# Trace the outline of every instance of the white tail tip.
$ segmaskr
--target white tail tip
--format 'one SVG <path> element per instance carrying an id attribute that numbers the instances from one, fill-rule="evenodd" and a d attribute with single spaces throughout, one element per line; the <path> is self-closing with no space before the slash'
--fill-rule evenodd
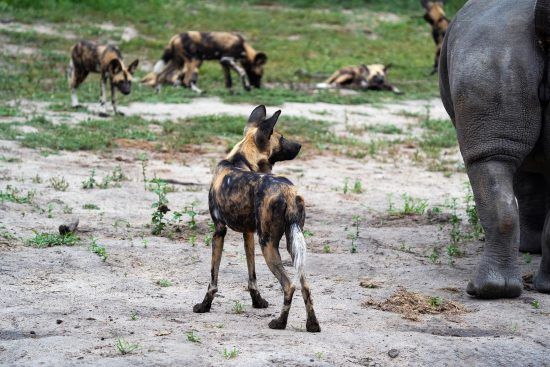
<path id="1" fill-rule="evenodd" d="M 293 264 L 297 272 L 296 277 L 297 277 L 297 283 L 304 274 L 304 270 L 306 257 L 306 244 L 305 239 L 301 230 L 298 224 L 291 224 L 291 248 L 293 260 Z"/>

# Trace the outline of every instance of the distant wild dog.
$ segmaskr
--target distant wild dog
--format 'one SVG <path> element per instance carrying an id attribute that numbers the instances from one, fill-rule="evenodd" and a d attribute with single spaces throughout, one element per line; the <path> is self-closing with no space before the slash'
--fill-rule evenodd
<path id="1" fill-rule="evenodd" d="M 391 64 L 387 65 L 378 64 L 366 65 L 362 64 L 358 66 L 348 66 L 340 69 L 335 72 L 323 83 L 317 84 L 317 88 L 323 89 L 326 88 L 346 88 L 368 90 L 384 90 L 391 91 L 397 94 L 401 94 L 400 90 L 387 82 L 387 77 L 388 71 L 392 66 Z"/>
<path id="2" fill-rule="evenodd" d="M 269 268 L 279 281 L 284 291 L 284 303 L 280 316 L 269 323 L 271 329 L 285 329 L 295 286 L 284 269 L 279 252 L 279 243 L 284 233 L 286 237 L 287 248 L 293 260 L 301 286 L 301 290 L 307 312 L 306 329 L 311 332 L 320 332 L 320 327 L 315 314 L 309 286 L 306 280 L 304 272 L 306 245 L 302 230 L 305 219 L 305 206 L 303 198 L 297 194 L 296 188 L 287 178 L 270 173 L 275 162 L 294 159 L 300 151 L 301 144 L 286 139 L 274 129 L 281 111 L 277 111 L 270 118 L 266 118 L 266 108 L 262 105 L 254 109 L 245 128 L 244 137 L 222 161 L 217 165 L 209 193 L 209 205 L 210 213 L 215 225 L 212 248 L 211 281 L 203 301 L 193 307 L 193 311 L 198 313 L 209 312 L 217 289 L 219 269 L 227 227 L 243 234 L 249 276 L 248 287 L 254 308 L 267 308 L 268 302 L 261 297 L 256 282 L 254 251 L 254 233 L 258 234 L 259 241 L 263 255 Z"/>
<path id="3" fill-rule="evenodd" d="M 443 8 L 444 4 L 444 1 L 440 0 L 435 1 L 421 0 L 422 5 L 426 11 L 424 18 L 432 27 L 432 34 L 436 47 L 436 51 L 434 65 L 432 72 L 433 75 L 437 72 L 439 64 L 439 59 L 444 38 L 449 25 L 449 20 L 446 16 Z"/>
<path id="4" fill-rule="evenodd" d="M 189 31 L 173 36 L 165 49 L 161 59 L 155 65 L 152 73 L 143 78 L 142 82 L 157 87 L 163 82 L 171 82 L 175 84 L 180 84 L 199 93 L 202 91 L 197 87 L 199 68 L 204 60 L 219 60 L 224 73 L 226 88 L 232 88 L 231 69 L 235 70 L 242 79 L 243 87 L 248 91 L 252 86 L 260 89 L 264 66 L 267 61 L 267 57 L 265 53 L 257 51 L 248 44 L 241 35 L 227 32 L 205 32 Z M 178 79 L 179 83 L 174 82 L 174 78 L 166 78 L 166 73 L 170 73 Z M 176 70 L 181 70 L 179 75 Z"/>
<path id="5" fill-rule="evenodd" d="M 122 59 L 121 53 L 117 47 L 112 45 L 98 45 L 95 43 L 87 41 L 80 41 L 71 48 L 71 60 L 67 71 L 67 75 L 71 92 L 72 107 L 78 107 L 79 105 L 76 90 L 79 86 L 86 78 L 90 72 L 95 73 L 100 73 L 100 80 L 101 92 L 100 101 L 102 109 L 101 113 L 102 117 L 106 115 L 106 83 L 109 79 L 111 92 L 111 102 L 115 114 L 123 114 L 116 109 L 115 88 L 125 95 L 130 94 L 131 90 L 132 76 L 138 66 L 139 60 L 134 60 L 127 68 Z"/>

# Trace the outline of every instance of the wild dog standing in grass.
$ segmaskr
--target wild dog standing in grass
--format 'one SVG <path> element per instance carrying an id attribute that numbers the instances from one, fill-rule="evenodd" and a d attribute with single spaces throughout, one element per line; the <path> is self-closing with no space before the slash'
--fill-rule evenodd
<path id="1" fill-rule="evenodd" d="M 158 88 L 163 81 L 174 81 L 170 78 L 166 78 L 166 73 L 173 73 L 175 68 L 181 70 L 180 77 L 182 85 L 201 94 L 201 90 L 197 86 L 199 68 L 204 60 L 219 60 L 224 72 L 226 87 L 232 88 L 231 69 L 237 72 L 242 80 L 244 89 L 248 91 L 253 87 L 260 88 L 264 65 L 267 61 L 266 53 L 258 52 L 247 43 L 241 35 L 227 32 L 204 32 L 190 31 L 173 36 L 165 49 L 161 59 L 155 65 L 152 73 L 143 78 L 142 81 Z"/>
<path id="2" fill-rule="evenodd" d="M 287 248 L 293 260 L 301 286 L 301 290 L 307 312 L 306 329 L 311 332 L 319 332 L 320 328 L 314 310 L 309 286 L 306 280 L 304 272 L 306 245 L 302 230 L 305 219 L 305 207 L 303 198 L 297 194 L 296 189 L 288 179 L 271 174 L 272 167 L 277 161 L 291 160 L 296 157 L 301 147 L 299 143 L 287 140 L 278 132 L 273 130 L 281 111 L 266 119 L 266 110 L 263 105 L 255 108 L 246 125 L 244 137 L 233 149 L 226 158 L 217 165 L 209 194 L 209 205 L 210 213 L 215 225 L 212 248 L 211 281 L 203 302 L 194 306 L 193 311 L 200 313 L 209 311 L 214 297 L 218 289 L 217 285 L 219 269 L 227 227 L 243 234 L 249 276 L 248 287 L 254 308 L 267 308 L 268 302 L 261 297 L 257 287 L 254 258 L 254 232 L 258 234 L 262 252 L 269 268 L 279 281 L 284 291 L 284 304 L 280 316 L 269 323 L 271 329 L 285 329 L 287 321 L 295 286 L 284 269 L 279 252 L 279 242 L 284 233 L 286 237 Z"/>
<path id="3" fill-rule="evenodd" d="M 392 66 L 391 64 L 387 65 L 378 64 L 366 65 L 362 64 L 358 66 L 348 66 L 340 69 L 335 72 L 323 83 L 317 84 L 317 88 L 323 89 L 330 88 L 344 88 L 368 90 L 384 90 L 391 91 L 397 94 L 401 94 L 400 90 L 387 82 L 387 77 L 388 71 Z"/>
<path id="4" fill-rule="evenodd" d="M 139 60 L 135 60 L 127 67 L 124 65 L 120 51 L 116 46 L 110 45 L 98 45 L 92 42 L 86 41 L 80 41 L 71 48 L 71 60 L 67 71 L 67 75 L 71 92 L 71 100 L 73 108 L 79 106 L 76 90 L 80 84 L 84 81 L 90 72 L 95 73 L 100 73 L 100 82 L 101 92 L 100 101 L 102 109 L 100 116 L 106 116 L 106 83 L 109 79 L 111 92 L 111 101 L 114 113 L 122 115 L 121 111 L 117 111 L 115 96 L 115 88 L 125 95 L 130 94 L 131 90 L 132 76 L 138 66 Z"/>
<path id="5" fill-rule="evenodd" d="M 432 27 L 432 34 L 436 47 L 436 51 L 434 65 L 432 72 L 432 75 L 438 71 L 439 59 L 444 38 L 449 25 L 449 20 L 446 16 L 443 8 L 444 4 L 444 1 L 440 0 L 435 1 L 421 0 L 422 5 L 426 11 L 424 18 Z"/>

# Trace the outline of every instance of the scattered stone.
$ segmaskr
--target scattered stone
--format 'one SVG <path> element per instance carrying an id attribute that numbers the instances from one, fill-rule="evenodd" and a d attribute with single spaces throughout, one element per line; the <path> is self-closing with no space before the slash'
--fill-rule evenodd
<path id="1" fill-rule="evenodd" d="M 56 321 L 56 322 L 58 325 L 62 323 L 64 321 L 60 319 L 59 319 L 57 320 Z"/>
<path id="2" fill-rule="evenodd" d="M 399 354 L 399 350 L 397 349 L 392 349 L 388 351 L 388 356 L 391 358 L 396 358 Z"/>

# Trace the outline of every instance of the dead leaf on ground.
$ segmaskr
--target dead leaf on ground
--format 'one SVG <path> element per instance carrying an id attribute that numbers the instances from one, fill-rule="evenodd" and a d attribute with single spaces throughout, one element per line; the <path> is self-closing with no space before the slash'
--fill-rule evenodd
<path id="1" fill-rule="evenodd" d="M 381 302 L 373 300 L 367 300 L 361 305 L 364 307 L 370 307 L 385 311 L 397 313 L 401 314 L 403 318 L 414 321 L 421 321 L 421 315 L 428 314 L 459 315 L 470 311 L 465 306 L 458 302 L 450 301 L 444 299 L 440 297 L 431 297 L 423 295 L 419 293 L 410 292 L 400 286 L 397 291 L 392 296 L 386 300 Z"/>
<path id="2" fill-rule="evenodd" d="M 365 278 L 361 280 L 359 284 L 362 287 L 372 289 L 381 287 L 381 282 L 376 281 L 368 278 Z"/>

